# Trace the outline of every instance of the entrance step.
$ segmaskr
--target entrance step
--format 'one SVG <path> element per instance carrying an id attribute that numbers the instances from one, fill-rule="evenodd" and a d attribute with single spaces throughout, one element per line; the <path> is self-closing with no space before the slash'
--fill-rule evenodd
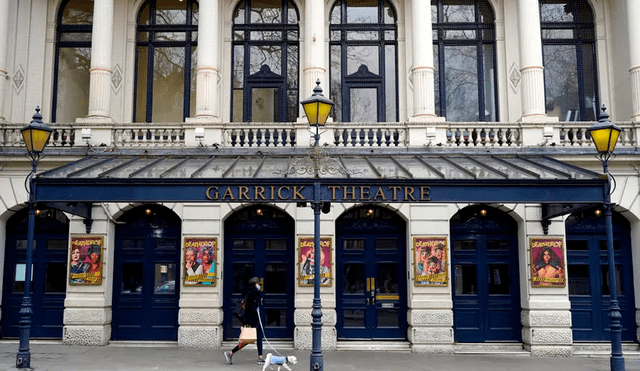
<path id="1" fill-rule="evenodd" d="M 287 340 L 271 340 L 268 342 L 263 340 L 263 353 L 268 353 L 272 351 L 272 347 L 278 351 L 283 350 L 293 350 L 294 346 L 293 341 Z M 222 349 L 232 349 L 239 343 L 236 341 L 222 341 Z M 256 344 L 250 344 L 244 347 L 247 349 L 256 349 Z"/>
<path id="2" fill-rule="evenodd" d="M 378 341 L 365 340 L 361 341 L 338 341 L 336 350 L 341 351 L 374 351 L 397 352 L 411 352 L 411 344 L 407 341 Z"/>
<path id="3" fill-rule="evenodd" d="M 112 341 L 107 342 L 109 346 L 120 347 L 138 347 L 145 348 L 143 347 L 164 348 L 178 348 L 178 344 L 177 341 Z"/>
<path id="4" fill-rule="evenodd" d="M 610 343 L 604 343 L 574 343 L 572 347 L 574 356 L 587 357 L 611 357 L 611 348 Z M 636 343 L 623 343 L 622 346 L 623 357 L 630 357 L 636 359 L 640 358 L 640 346 Z"/>
<path id="5" fill-rule="evenodd" d="M 525 350 L 522 343 L 459 343 L 453 345 L 455 355 L 456 354 L 504 354 L 522 356 L 530 356 L 531 354 L 529 351 Z"/>

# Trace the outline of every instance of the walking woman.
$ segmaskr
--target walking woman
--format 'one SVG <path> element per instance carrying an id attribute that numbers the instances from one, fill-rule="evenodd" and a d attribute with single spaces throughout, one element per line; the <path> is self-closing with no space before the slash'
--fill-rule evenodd
<path id="1" fill-rule="evenodd" d="M 262 339 L 263 335 L 258 312 L 260 309 L 260 286 L 258 277 L 252 277 L 248 283 L 249 289 L 243 301 L 244 311 L 242 318 L 243 326 L 247 325 L 256 328 L 257 336 L 257 343 L 256 341 L 258 355 L 257 364 L 262 365 L 265 363 L 262 355 L 263 348 Z M 243 348 L 247 344 L 239 343 L 230 352 L 223 352 L 228 363 L 232 365 L 232 358 L 234 354 Z"/>

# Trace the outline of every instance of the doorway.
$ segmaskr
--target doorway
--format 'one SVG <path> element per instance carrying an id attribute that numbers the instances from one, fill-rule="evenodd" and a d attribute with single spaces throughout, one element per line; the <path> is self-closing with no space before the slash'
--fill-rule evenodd
<path id="1" fill-rule="evenodd" d="M 364 206 L 348 211 L 337 220 L 336 231 L 336 291 L 337 331 L 338 339 L 352 340 L 361 339 L 385 339 L 406 340 L 407 327 L 406 268 L 405 262 L 406 250 L 406 223 L 401 217 L 386 209 L 378 207 Z"/>

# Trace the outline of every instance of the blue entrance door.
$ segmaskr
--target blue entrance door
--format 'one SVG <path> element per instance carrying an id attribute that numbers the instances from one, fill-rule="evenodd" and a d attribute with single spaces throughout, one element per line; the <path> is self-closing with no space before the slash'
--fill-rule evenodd
<path id="1" fill-rule="evenodd" d="M 337 323 L 337 334 L 339 339 L 406 339 L 407 326 L 405 244 L 406 223 L 399 216 L 385 209 L 374 207 L 363 207 L 351 210 L 338 219 L 336 229 L 336 289 L 337 297 L 336 308 L 338 316 Z"/>
<path id="2" fill-rule="evenodd" d="M 517 226 L 514 220 L 498 210 L 486 207 L 472 207 L 461 210 L 451 221 L 452 282 L 454 321 L 454 338 L 456 342 L 521 341 L 519 276 L 517 266 Z"/>
<path id="3" fill-rule="evenodd" d="M 611 341 L 609 303 L 610 297 L 608 255 L 604 218 L 596 216 L 595 209 L 572 214 L 567 220 L 566 227 L 569 296 L 571 304 L 573 337 L 574 341 Z M 617 296 L 620 308 L 623 341 L 636 341 L 635 302 L 633 288 L 633 277 L 629 221 L 617 213 L 613 214 L 614 255 L 616 267 Z"/>
<path id="4" fill-rule="evenodd" d="M 258 277 L 260 281 L 263 312 L 260 313 L 266 339 L 292 339 L 294 323 L 293 319 L 295 270 L 294 251 L 294 222 L 291 217 L 275 208 L 261 205 L 244 208 L 237 212 L 225 222 L 224 262 L 224 313 L 223 330 L 225 339 L 234 339 L 239 336 L 241 323 L 234 315 L 247 291 L 247 285 L 250 278 Z"/>
<path id="5" fill-rule="evenodd" d="M 62 212 L 52 209 L 43 209 L 36 216 L 32 274 L 32 324 L 30 336 L 34 338 L 61 338 L 63 325 L 64 301 L 66 294 L 68 239 L 68 220 Z M 24 292 L 26 260 L 28 211 L 26 209 L 17 213 L 7 221 L 7 230 L 5 250 L 5 261 L 3 283 L 1 333 L 3 338 L 11 338 L 19 336 L 20 309 Z"/>
<path id="6" fill-rule="evenodd" d="M 180 272 L 181 221 L 173 212 L 161 206 L 148 205 L 136 208 L 125 213 L 118 221 L 125 223 L 116 225 L 114 270 L 112 340 L 146 340 L 173 341 L 177 340 Z"/>

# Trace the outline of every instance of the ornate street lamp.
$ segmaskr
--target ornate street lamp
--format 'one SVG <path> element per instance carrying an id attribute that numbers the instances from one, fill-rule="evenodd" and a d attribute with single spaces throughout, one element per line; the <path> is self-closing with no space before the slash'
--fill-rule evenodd
<path id="1" fill-rule="evenodd" d="M 321 344 L 321 331 L 322 325 L 321 318 L 322 316 L 320 294 L 320 267 L 321 257 L 320 234 L 320 214 L 323 210 L 323 204 L 320 193 L 320 182 L 314 182 L 314 198 L 311 204 L 314 212 L 314 296 L 311 317 L 312 315 L 312 349 L 310 357 L 310 371 L 323 371 L 323 358 Z M 315 177 L 319 178 L 320 169 L 322 160 L 320 152 L 319 142 L 320 140 L 319 127 L 324 126 L 334 103 L 323 95 L 320 85 L 320 80 L 317 81 L 311 97 L 301 102 L 309 122 L 309 126 L 315 126 L 313 164 Z"/>
<path id="2" fill-rule="evenodd" d="M 20 329 L 19 346 L 16 361 L 16 368 L 30 368 L 30 354 L 29 343 L 30 331 L 32 323 L 31 292 L 32 261 L 35 221 L 35 211 L 36 207 L 35 196 L 35 184 L 33 179 L 36 173 L 37 168 L 37 164 L 53 130 L 42 122 L 42 116 L 38 105 L 30 123 L 21 130 L 22 135 L 27 148 L 28 154 L 32 161 L 32 170 L 27 177 L 25 184 L 28 195 L 28 227 L 24 292 L 20 311 L 21 319 L 19 325 Z"/>
<path id="3" fill-rule="evenodd" d="M 611 175 L 608 171 L 608 162 L 611 157 L 614 156 L 613 151 L 615 147 L 620 133 L 622 129 L 611 122 L 608 114 L 605 112 L 606 108 L 603 104 L 602 111 L 598 118 L 598 122 L 589 128 L 588 131 L 595 145 L 598 152 L 597 156 L 602 163 L 604 173 L 607 178 L 604 191 L 605 228 L 606 228 L 609 274 L 610 310 L 611 348 L 610 367 L 611 371 L 625 371 L 625 365 L 622 353 L 621 338 L 621 331 L 622 331 L 620 310 L 617 298 L 617 289 L 613 242 L 612 219 L 611 186 L 610 179 Z"/>

